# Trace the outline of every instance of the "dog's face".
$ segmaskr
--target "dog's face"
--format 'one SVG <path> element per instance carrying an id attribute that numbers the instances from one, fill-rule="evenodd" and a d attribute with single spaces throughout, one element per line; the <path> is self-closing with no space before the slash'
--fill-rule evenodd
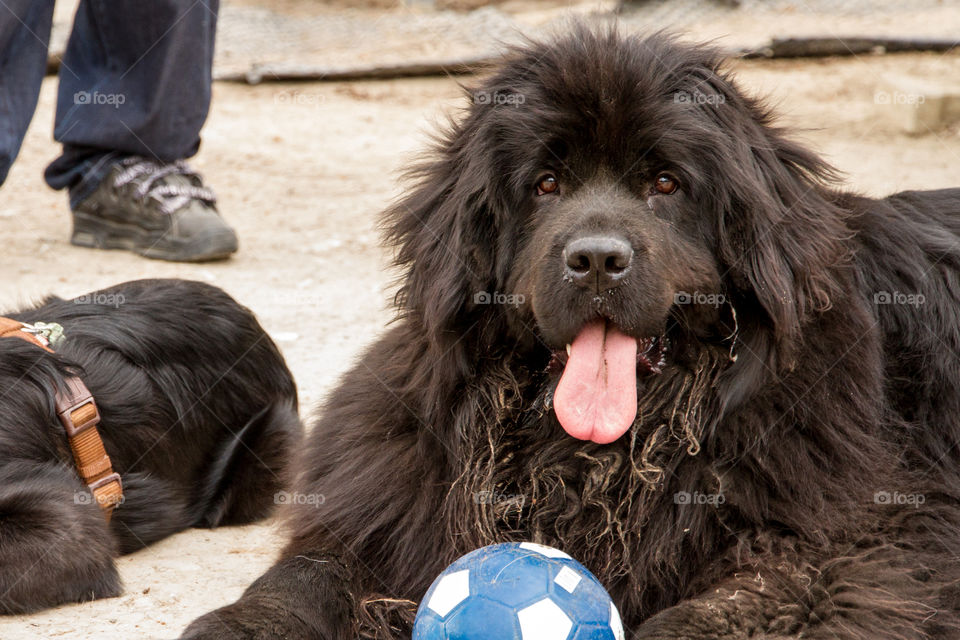
<path id="1" fill-rule="evenodd" d="M 693 173 L 698 170 L 684 156 L 670 157 L 669 132 L 655 127 L 611 127 L 605 140 L 594 133 L 599 127 L 587 114 L 579 127 L 556 128 L 557 144 L 538 144 L 532 139 L 523 144 L 527 157 L 516 159 L 516 166 L 530 167 L 528 182 L 514 194 L 524 213 L 526 232 L 521 234 L 511 270 L 513 288 L 527 299 L 541 339 L 563 358 L 584 330 L 599 324 L 636 341 L 636 358 L 639 373 L 655 373 L 669 362 L 667 338 L 681 336 L 671 328 L 682 318 L 686 329 L 706 327 L 714 318 L 723 289 L 710 210 L 705 210 Z M 632 102 L 610 105 L 607 117 L 615 118 L 620 110 L 630 110 Z M 551 130 L 549 123 L 544 129 L 530 132 L 531 138 Z M 650 153 L 660 145 L 669 151 Z"/>
<path id="2" fill-rule="evenodd" d="M 423 302 L 422 314 L 466 318 L 485 313 L 503 315 L 514 335 L 533 334 L 538 348 L 550 351 L 561 374 L 553 401 L 558 419 L 570 435 L 603 443 L 618 439 L 633 424 L 645 380 L 689 363 L 691 352 L 716 347 L 734 331 L 735 306 L 745 309 L 777 333 L 776 342 L 794 332 L 816 282 L 817 267 L 834 257 L 826 242 L 806 246 L 797 234 L 803 227 L 818 233 L 828 217 L 817 213 L 830 205 L 808 201 L 822 192 L 815 181 L 827 171 L 813 155 L 779 137 L 759 104 L 744 97 L 718 68 L 719 56 L 709 49 L 678 44 L 669 38 L 631 39 L 579 29 L 571 37 L 519 51 L 477 91 L 466 118 L 453 129 L 443 150 L 445 159 L 423 170 L 432 180 L 402 206 L 410 211 L 393 230 L 402 245 L 400 261 L 412 264 L 405 294 Z M 455 301 L 440 292 L 464 287 L 507 294 L 506 300 L 485 300 L 454 309 Z M 440 264 L 460 273 L 456 279 L 444 280 Z M 441 253 L 458 255 L 459 267 Z"/>
<path id="3" fill-rule="evenodd" d="M 693 183 L 676 158 L 649 155 L 659 132 L 640 130 L 613 132 L 607 140 L 565 132 L 566 154 L 537 152 L 538 144 L 528 145 L 532 155 L 522 164 L 540 167 L 531 174 L 527 196 L 527 233 L 521 236 L 512 271 L 516 289 L 528 302 L 538 333 L 564 369 L 553 400 L 558 419 L 570 435 L 603 443 L 618 439 L 634 421 L 637 409 L 637 389 L 643 378 L 661 374 L 663 368 L 676 364 L 670 346 L 678 347 L 691 331 L 708 332 L 718 323 L 723 290 L 708 213 L 702 210 Z"/>
<path id="4" fill-rule="evenodd" d="M 665 336 L 669 317 L 673 306 L 721 295 L 719 271 L 708 230 L 702 227 L 702 215 L 677 170 L 662 166 L 633 170 L 637 175 L 624 182 L 613 168 L 598 164 L 581 168 L 594 174 L 582 180 L 576 177 L 577 168 L 549 169 L 533 180 L 530 233 L 522 239 L 515 265 L 518 290 L 528 297 L 540 334 L 549 347 L 559 351 L 572 344 L 585 326 L 601 319 L 633 339 L 650 344 Z"/>
<path id="5" fill-rule="evenodd" d="M 513 112 L 502 113 L 509 143 L 493 151 L 515 179 L 502 187 L 523 219 L 511 265 L 508 288 L 526 302 L 540 339 L 552 350 L 563 371 L 553 400 L 558 419 L 570 435 L 606 443 L 619 438 L 636 419 L 638 389 L 646 378 L 677 364 L 672 348 L 680 349 L 682 343 L 713 336 L 722 317 L 724 290 L 716 240 L 717 220 L 706 177 L 718 171 L 717 160 L 690 142 L 691 133 L 704 125 L 697 101 L 719 103 L 725 98 L 682 85 L 692 79 L 678 77 L 674 83 L 649 83 L 644 76 L 658 71 L 638 69 L 638 60 L 611 60 L 614 67 L 597 74 L 571 72 L 570 61 L 553 59 L 549 50 L 530 69 L 537 81 L 496 89 L 495 95 L 515 95 Z"/>

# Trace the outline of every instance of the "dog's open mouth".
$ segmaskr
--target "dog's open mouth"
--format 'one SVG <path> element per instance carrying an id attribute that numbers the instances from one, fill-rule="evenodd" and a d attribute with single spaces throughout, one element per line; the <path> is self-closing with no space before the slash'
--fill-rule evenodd
<path id="1" fill-rule="evenodd" d="M 625 334 L 609 322 L 601 320 L 585 325 L 563 354 L 554 355 L 564 369 L 553 397 L 554 410 L 561 425 L 569 435 L 579 439 L 605 444 L 615 441 L 632 426 L 637 410 L 637 375 L 659 374 L 665 362 L 666 340 L 661 336 L 638 339 Z"/>

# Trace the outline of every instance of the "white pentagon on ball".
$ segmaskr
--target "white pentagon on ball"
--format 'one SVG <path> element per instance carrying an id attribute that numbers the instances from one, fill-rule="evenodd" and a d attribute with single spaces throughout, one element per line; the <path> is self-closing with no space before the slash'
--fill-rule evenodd
<path id="1" fill-rule="evenodd" d="M 554 548 L 530 542 L 525 542 L 518 545 L 522 549 L 532 551 L 551 558 L 555 558 L 572 559 L 572 557 L 564 552 Z"/>
<path id="2" fill-rule="evenodd" d="M 519 621 L 523 640 L 566 640 L 574 623 L 555 602 L 548 597 L 517 612 L 517 617 Z"/>
<path id="3" fill-rule="evenodd" d="M 582 576 L 572 569 L 568 567 L 563 567 L 554 579 L 554 582 L 563 588 L 569 593 L 573 593 L 582 580 Z"/>
<path id="4" fill-rule="evenodd" d="M 462 570 L 442 577 L 438 583 L 427 606 L 442 618 L 446 616 L 451 610 L 470 596 L 469 581 L 469 570 Z"/>
<path id="5" fill-rule="evenodd" d="M 616 640 L 625 640 L 625 636 L 621 618 L 616 606 L 611 601 L 610 606 L 610 626 L 613 631 Z"/>

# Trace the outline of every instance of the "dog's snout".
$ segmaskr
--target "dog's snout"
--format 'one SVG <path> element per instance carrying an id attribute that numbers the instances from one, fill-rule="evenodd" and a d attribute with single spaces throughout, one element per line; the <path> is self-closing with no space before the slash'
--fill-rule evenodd
<path id="1" fill-rule="evenodd" d="M 630 244 L 621 237 L 610 235 L 592 235 L 571 239 L 563 250 L 563 259 L 566 274 L 577 284 L 583 287 L 593 289 L 599 293 L 617 286 L 622 278 L 630 269 L 634 252 Z"/>

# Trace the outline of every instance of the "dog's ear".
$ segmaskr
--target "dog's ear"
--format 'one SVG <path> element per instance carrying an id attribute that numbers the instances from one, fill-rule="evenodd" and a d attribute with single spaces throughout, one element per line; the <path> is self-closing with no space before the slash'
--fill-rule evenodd
<path id="1" fill-rule="evenodd" d="M 837 172 L 814 153 L 787 138 L 772 125 L 769 111 L 757 101 L 744 97 L 728 78 L 716 74 L 709 83 L 725 99 L 701 106 L 719 126 L 716 152 L 719 156 L 714 182 L 722 187 L 713 190 L 717 206 L 719 251 L 733 294 L 754 299 L 766 314 L 773 329 L 780 364 L 790 367 L 793 362 L 793 354 L 803 324 L 811 313 L 828 309 L 840 288 L 833 267 L 848 257 L 847 240 L 850 235 L 844 211 L 834 203 L 830 184 L 837 180 Z"/>
<path id="2" fill-rule="evenodd" d="M 386 212 L 383 221 L 387 242 L 395 247 L 395 264 L 402 270 L 401 281 L 396 300 L 401 313 L 416 316 L 431 336 L 438 337 L 444 332 L 463 330 L 468 311 L 485 302 L 484 296 L 492 295 L 493 281 L 498 219 L 496 214 L 487 155 L 481 144 L 485 122 L 478 114 L 473 114 L 462 122 L 450 125 L 449 130 L 439 137 L 434 152 L 428 159 L 407 172 L 407 177 L 415 181 L 415 187 Z"/>

